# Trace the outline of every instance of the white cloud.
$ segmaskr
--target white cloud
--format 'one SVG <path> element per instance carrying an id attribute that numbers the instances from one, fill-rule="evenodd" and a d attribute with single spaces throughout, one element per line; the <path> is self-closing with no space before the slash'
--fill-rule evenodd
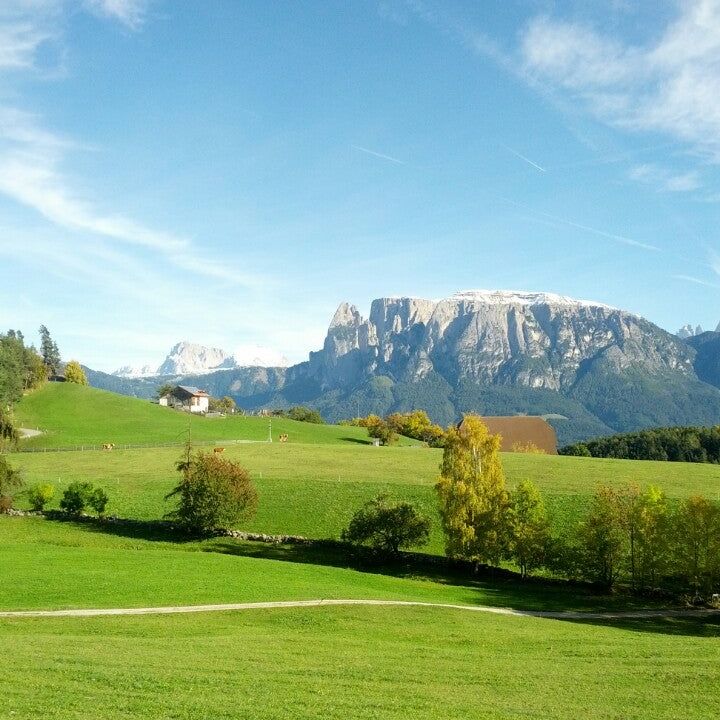
<path id="1" fill-rule="evenodd" d="M 630 169 L 628 174 L 631 179 L 641 183 L 655 185 L 659 190 L 667 192 L 688 192 L 693 191 L 701 187 L 701 181 L 698 171 L 690 171 L 677 174 L 655 164 L 649 163 L 636 166 Z"/>
<path id="2" fill-rule="evenodd" d="M 720 162 L 720 0 L 698 0 L 679 5 L 680 13 L 658 40 L 644 45 L 634 45 L 599 33 L 589 27 L 544 17 L 535 19 L 527 27 L 521 38 L 521 62 L 528 77 L 565 92 L 581 102 L 599 118 L 614 125 L 634 130 L 663 132 L 683 141 Z M 686 180 L 681 189 L 691 183 Z"/>
<path id="3" fill-rule="evenodd" d="M 143 23 L 145 19 L 148 4 L 147 0 L 86 0 L 86 6 L 92 11 L 118 21 L 130 28 L 134 30 L 138 29 Z"/>
<path id="4" fill-rule="evenodd" d="M 0 106 L 0 193 L 36 211 L 60 228 L 98 236 L 131 247 L 161 254 L 166 263 L 193 274 L 237 285 L 256 287 L 267 280 L 234 270 L 232 262 L 216 260 L 200 253 L 190 240 L 175 233 L 150 228 L 121 212 L 104 209 L 96 199 L 84 197 L 76 191 L 63 170 L 71 152 L 85 149 L 82 144 L 46 129 L 36 115 L 15 107 Z M 0 78 L 3 68 L 34 68 L 37 50 L 46 38 L 59 37 L 63 0 L 7 0 L 7 4 L 0 7 Z M 92 3 L 92 8 L 135 28 L 142 20 L 146 2 L 137 0 L 97 0 Z M 2 40 L 17 40 L 3 47 Z"/>

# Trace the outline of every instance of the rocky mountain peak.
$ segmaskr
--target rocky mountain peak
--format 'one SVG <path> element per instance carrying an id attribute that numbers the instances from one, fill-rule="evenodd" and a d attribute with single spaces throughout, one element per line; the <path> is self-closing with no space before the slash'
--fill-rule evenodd
<path id="1" fill-rule="evenodd" d="M 353 326 L 358 326 L 362 324 L 364 320 L 355 306 L 346 302 L 342 302 L 337 309 L 329 325 L 329 332 L 338 327 Z"/>
<path id="2" fill-rule="evenodd" d="M 698 324 L 694 329 L 691 324 L 686 324 L 677 331 L 676 335 L 682 339 L 686 339 L 700 335 L 704 332 L 702 326 Z M 718 331 L 720 331 L 720 323 L 718 326 Z"/>
<path id="3" fill-rule="evenodd" d="M 221 349 L 208 347 L 187 341 L 182 341 L 175 345 L 158 369 L 157 374 L 162 375 L 178 375 L 207 373 L 215 370 L 235 367 L 235 362 L 231 355 Z"/>
<path id="4" fill-rule="evenodd" d="M 414 382 L 432 373 L 439 375 L 452 384 L 464 379 L 483 384 L 501 384 L 558 390 L 572 386 L 582 366 L 597 362 L 616 369 L 641 368 L 643 372 L 657 374 L 666 370 L 692 372 L 692 351 L 667 333 L 637 316 L 604 304 L 550 293 L 519 291 L 472 290 L 458 293 L 439 301 L 405 297 L 381 298 L 373 301 L 368 321 L 353 306 L 343 302 L 334 315 L 322 353 L 314 353 L 311 359 L 312 373 L 325 389 L 359 382 L 366 377 L 381 374 L 401 382 Z"/>

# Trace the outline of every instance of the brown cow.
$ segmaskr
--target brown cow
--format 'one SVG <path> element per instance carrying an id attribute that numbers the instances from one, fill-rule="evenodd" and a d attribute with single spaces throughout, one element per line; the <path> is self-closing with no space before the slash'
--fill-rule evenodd
<path id="1" fill-rule="evenodd" d="M 225 448 L 223 447 L 214 447 L 213 450 L 214 453 L 220 453 L 224 452 Z"/>
<path id="2" fill-rule="evenodd" d="M 102 445 L 102 449 L 105 450 L 110 451 L 114 449 L 115 445 L 114 443 L 105 443 Z"/>

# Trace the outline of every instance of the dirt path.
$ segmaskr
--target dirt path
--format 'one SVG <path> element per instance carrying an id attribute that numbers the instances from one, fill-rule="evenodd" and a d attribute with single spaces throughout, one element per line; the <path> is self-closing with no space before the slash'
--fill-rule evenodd
<path id="1" fill-rule="evenodd" d="M 359 599 L 317 599 L 309 600 L 197 605 L 156 607 L 49 610 L 0 611 L 0 618 L 94 617 L 101 616 L 173 614 L 282 608 L 295 608 L 327 606 L 390 606 L 438 608 L 512 616 L 575 620 L 667 618 L 665 617 L 702 617 L 720 613 L 720 610 L 705 609 L 671 610 L 646 610 L 606 612 L 552 611 L 524 610 L 487 606 L 474 606 L 413 601 Z"/>
<path id="2" fill-rule="evenodd" d="M 21 439 L 27 439 L 39 436 L 43 434 L 43 432 L 39 430 L 35 429 L 25 428 L 17 428 L 20 435 Z"/>

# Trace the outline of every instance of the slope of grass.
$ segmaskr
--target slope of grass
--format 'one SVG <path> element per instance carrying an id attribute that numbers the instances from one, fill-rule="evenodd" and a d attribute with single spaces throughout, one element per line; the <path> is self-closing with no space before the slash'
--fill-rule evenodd
<path id="1" fill-rule="evenodd" d="M 601 596 L 582 588 L 563 584 L 525 583 L 513 578 L 493 580 L 436 574 L 430 582 L 428 572 L 399 565 L 391 570 L 396 576 L 381 573 L 375 566 L 368 566 L 364 572 L 346 567 L 351 559 L 341 554 L 322 556 L 315 550 L 288 546 L 274 549 L 272 545 L 219 538 L 197 541 L 182 541 L 173 535 L 132 533 L 126 529 L 32 518 L 0 517 L 0 566 L 3 570 L 3 581 L 0 585 L 0 609 L 50 609 L 84 607 L 120 607 L 337 598 L 370 598 L 519 607 L 526 609 L 615 609 L 639 602 L 623 596 Z"/>
<path id="2" fill-rule="evenodd" d="M 257 516 L 243 525 L 245 529 L 261 532 L 298 534 L 314 537 L 337 537 L 357 508 L 382 491 L 415 503 L 435 520 L 428 551 L 442 553 L 443 545 L 433 486 L 437 476 L 442 451 L 416 447 L 376 448 L 350 443 L 346 445 L 274 444 L 228 445 L 224 454 L 248 467 L 261 495 Z M 537 482 L 558 525 L 571 521 L 580 511 L 599 482 L 618 484 L 629 482 L 660 484 L 671 498 L 682 498 L 698 492 L 720 500 L 720 467 L 712 465 L 613 460 L 518 454 L 502 455 L 509 486 L 526 477 Z M 104 452 L 100 451 L 14 455 L 11 462 L 23 470 L 26 483 L 48 482 L 57 486 L 56 505 L 63 487 L 75 480 L 87 480 L 103 486 L 110 497 L 109 513 L 151 520 L 162 517 L 170 508 L 163 498 L 178 479 L 173 466 L 179 454 L 179 448 L 156 448 Z M 21 496 L 16 504 L 24 506 Z"/>
<path id="3" fill-rule="evenodd" d="M 30 448 L 52 448 L 110 443 L 121 444 L 154 444 L 184 442 L 190 429 L 192 438 L 198 441 L 267 440 L 269 431 L 268 418 L 235 416 L 223 418 L 208 418 L 195 416 L 159 406 L 147 401 L 68 383 L 49 383 L 41 389 L 25 396 L 17 406 L 16 417 L 18 425 L 43 431 L 43 435 L 23 441 L 23 446 Z M 303 423 L 280 418 L 272 418 L 272 430 L 275 441 L 281 433 L 287 433 L 291 442 L 312 443 L 331 443 L 368 442 L 366 430 L 359 428 Z"/>
<path id="4" fill-rule="evenodd" d="M 3 677 L 0 716 L 60 720 L 92 717 L 101 720 L 132 718 L 199 720 L 204 718 L 259 720 L 314 718 L 326 720 L 435 718 L 444 720 L 541 718 L 607 720 L 705 720 L 719 713 L 720 647 L 715 636 L 669 634 L 529 618 L 499 617 L 428 608 L 361 607 L 260 610 L 195 616 L 112 617 L 91 619 L 0 620 L 0 673 Z"/>

